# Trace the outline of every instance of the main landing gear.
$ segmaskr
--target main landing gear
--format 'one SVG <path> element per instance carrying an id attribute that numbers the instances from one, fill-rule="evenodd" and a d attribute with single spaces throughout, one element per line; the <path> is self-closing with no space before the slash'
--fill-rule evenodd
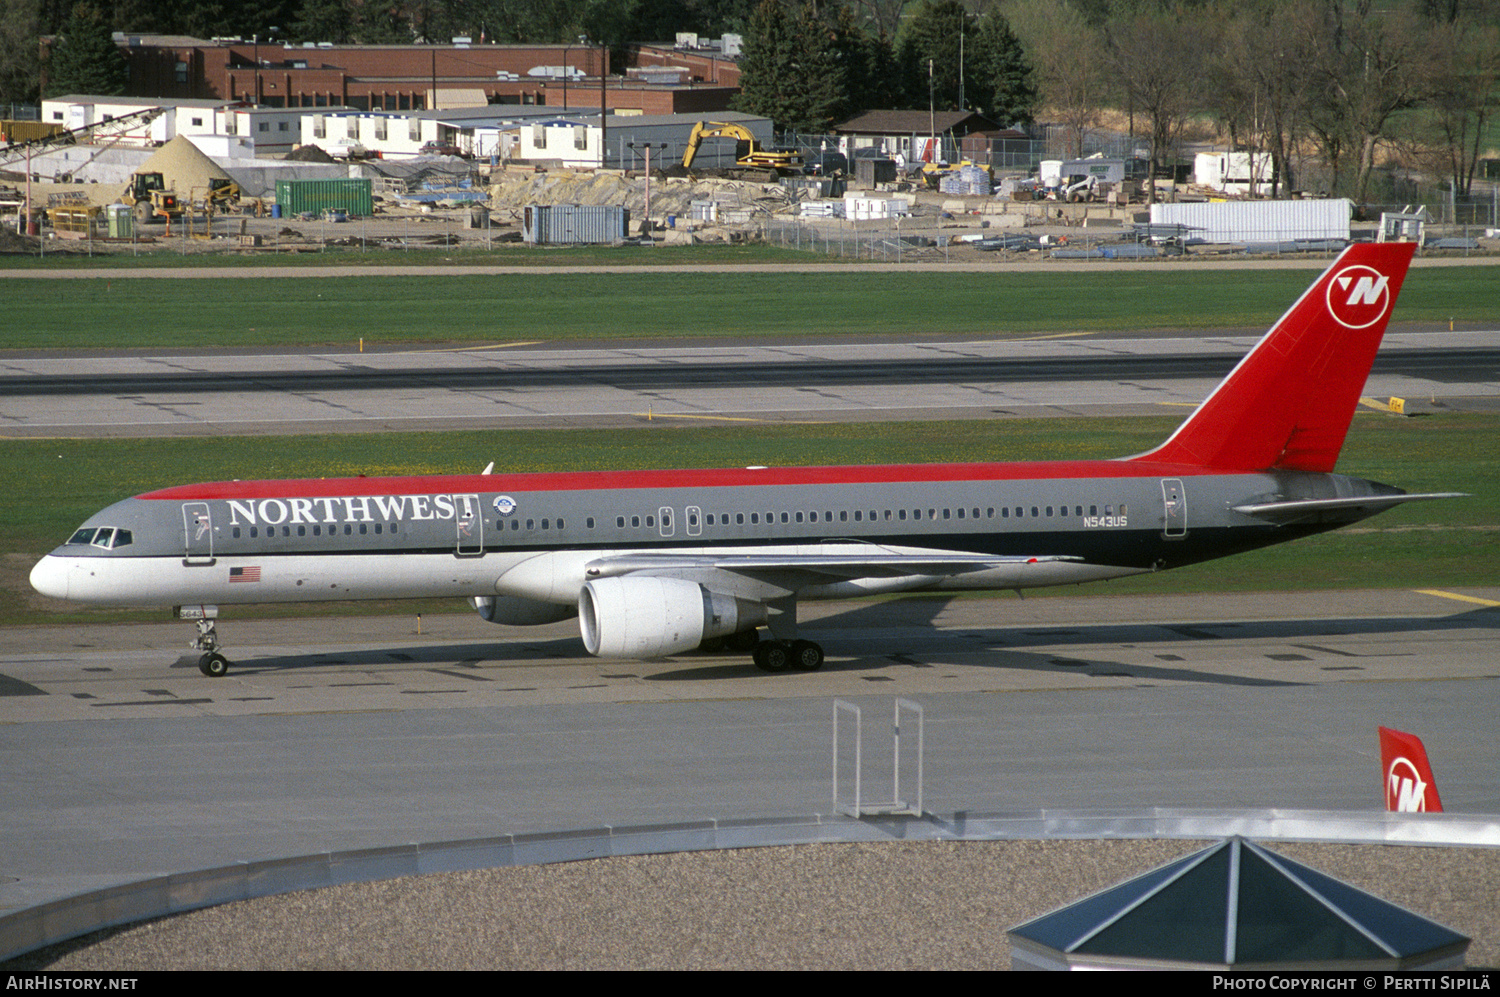
<path id="1" fill-rule="evenodd" d="M 223 678 L 229 670 L 229 660 L 219 652 L 220 646 L 216 631 L 216 621 L 210 618 L 196 620 L 198 635 L 190 646 L 204 652 L 199 659 L 199 669 L 204 676 L 215 678 Z"/>
<path id="2" fill-rule="evenodd" d="M 819 644 L 801 639 L 792 641 L 774 640 L 757 643 L 753 653 L 753 660 L 757 667 L 766 672 L 778 673 L 790 670 L 808 672 L 816 671 L 822 667 L 825 655 Z"/>
<path id="3" fill-rule="evenodd" d="M 761 640 L 760 629 L 749 629 L 703 643 L 701 650 L 711 652 L 751 653 L 755 665 L 763 671 L 774 673 L 793 671 L 811 672 L 820 669 L 824 662 L 824 653 L 820 645 L 810 641 L 777 639 Z"/>

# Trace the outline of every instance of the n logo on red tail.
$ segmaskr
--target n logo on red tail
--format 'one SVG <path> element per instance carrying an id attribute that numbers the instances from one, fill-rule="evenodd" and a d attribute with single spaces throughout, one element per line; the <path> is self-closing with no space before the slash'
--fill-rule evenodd
<path id="1" fill-rule="evenodd" d="M 1381 320 L 1390 308 L 1391 298 L 1388 288 L 1389 277 L 1368 266 L 1357 265 L 1347 267 L 1335 274 L 1328 285 L 1327 300 L 1329 312 L 1337 322 L 1350 329 L 1365 329 Z"/>
<path id="2" fill-rule="evenodd" d="M 1383 727 L 1378 727 L 1381 749 L 1385 802 L 1387 811 L 1408 813 L 1427 812 L 1442 812 L 1443 809 L 1423 744 L 1417 736 Z"/>

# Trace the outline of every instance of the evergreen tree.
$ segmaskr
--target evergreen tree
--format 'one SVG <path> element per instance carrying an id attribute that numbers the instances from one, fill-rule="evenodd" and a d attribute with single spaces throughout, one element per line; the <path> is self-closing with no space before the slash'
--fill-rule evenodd
<path id="1" fill-rule="evenodd" d="M 851 100 L 851 87 L 861 36 L 848 10 L 837 4 L 764 0 L 754 13 L 745 36 L 745 47 L 740 60 L 741 92 L 734 101 L 735 109 L 771 118 L 778 130 L 822 134 L 857 107 Z"/>
<path id="2" fill-rule="evenodd" d="M 66 94 L 119 95 L 124 93 L 128 82 L 128 69 L 126 61 L 113 39 L 110 25 L 102 13 L 90 4 L 79 3 L 74 8 L 64 30 L 53 45 L 47 64 L 47 81 L 44 96 L 52 97 Z"/>
<path id="3" fill-rule="evenodd" d="M 732 100 L 735 110 L 771 118 L 778 129 L 786 127 L 783 89 L 789 85 L 796 64 L 797 50 L 794 22 L 781 0 L 763 0 L 752 15 L 746 32 L 742 54 L 739 62 L 741 92 Z"/>
<path id="4" fill-rule="evenodd" d="M 966 89 L 968 100 L 982 114 L 1003 125 L 1031 124 L 1038 101 L 1037 89 L 1032 80 L 1032 70 L 1024 55 L 1021 45 L 1003 14 L 993 7 L 979 22 L 977 34 L 973 41 L 973 59 L 966 71 L 968 78 Z"/>
<path id="5" fill-rule="evenodd" d="M 37 5 L 29 0 L 0 0 L 0 104 L 35 102 L 38 97 L 38 45 L 40 14 Z"/>
<path id="6" fill-rule="evenodd" d="M 290 40 L 301 42 L 328 42 L 337 44 L 348 42 L 351 36 L 352 11 L 346 0 L 305 0 L 288 30 Z"/>
<path id="7" fill-rule="evenodd" d="M 901 69 L 906 91 L 906 107 L 927 108 L 930 100 L 937 110 L 950 110 L 960 107 L 960 92 L 968 59 L 968 36 L 972 33 L 971 18 L 959 0 L 922 0 L 905 23 L 897 39 L 896 57 Z"/>

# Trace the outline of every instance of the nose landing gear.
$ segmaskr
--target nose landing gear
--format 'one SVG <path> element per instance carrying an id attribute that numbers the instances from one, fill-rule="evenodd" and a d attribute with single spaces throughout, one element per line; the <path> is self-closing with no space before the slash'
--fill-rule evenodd
<path id="1" fill-rule="evenodd" d="M 217 606 L 183 606 L 177 608 L 178 618 L 195 620 L 198 635 L 188 646 L 203 652 L 198 662 L 200 672 L 206 677 L 223 678 L 229 670 L 229 661 L 220 651 L 220 644 L 216 629 Z"/>

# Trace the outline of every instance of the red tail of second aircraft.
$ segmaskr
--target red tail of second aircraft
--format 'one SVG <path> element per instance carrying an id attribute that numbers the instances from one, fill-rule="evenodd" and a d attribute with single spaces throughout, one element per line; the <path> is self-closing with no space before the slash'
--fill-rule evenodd
<path id="1" fill-rule="evenodd" d="M 1409 243 L 1357 244 L 1346 249 L 1274 326 L 1186 422 L 1161 446 L 1134 459 L 1193 465 L 1227 471 L 1292 470 L 1332 472 L 1416 246 Z"/>
<path id="2" fill-rule="evenodd" d="M 1379 730 L 1385 802 L 1386 810 L 1394 812 L 1442 812 L 1443 808 L 1436 788 L 1435 781 L 1423 744 L 1419 738 L 1410 734 L 1381 726 Z"/>

